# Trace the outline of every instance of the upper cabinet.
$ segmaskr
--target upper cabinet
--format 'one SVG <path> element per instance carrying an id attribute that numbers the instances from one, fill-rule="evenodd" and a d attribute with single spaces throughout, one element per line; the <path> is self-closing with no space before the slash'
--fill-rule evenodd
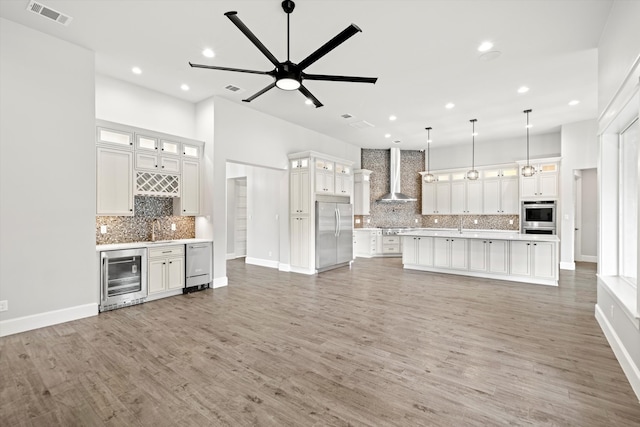
<path id="1" fill-rule="evenodd" d="M 506 166 L 506 167 L 486 169 L 482 171 L 483 197 L 483 214 L 510 214 L 515 215 L 519 213 L 518 180 L 518 168 L 514 166 Z"/>
<path id="2" fill-rule="evenodd" d="M 529 177 L 520 176 L 520 199 L 557 199 L 559 194 L 558 188 L 559 166 L 559 158 L 552 158 L 550 159 L 542 159 L 530 160 L 529 164 L 533 166 L 536 172 L 533 176 Z M 520 168 L 526 164 L 526 161 L 519 161 Z"/>
<path id="3" fill-rule="evenodd" d="M 316 193 L 324 193 L 333 194 L 335 191 L 335 163 L 329 160 L 319 159 L 315 159 L 315 189 Z"/>
<path id="4" fill-rule="evenodd" d="M 370 215 L 370 177 L 371 171 L 364 169 L 354 170 L 354 215 Z"/>
<path id="5" fill-rule="evenodd" d="M 134 215 L 133 196 L 140 195 L 170 197 L 174 198 L 174 215 L 199 215 L 201 185 L 200 187 L 200 160 L 204 143 L 151 131 L 99 120 L 96 127 L 97 165 L 97 215 Z"/>
<path id="6" fill-rule="evenodd" d="M 335 163 L 335 181 L 334 190 L 336 194 L 340 195 L 351 196 L 353 189 L 354 182 L 353 179 L 353 173 L 351 166 L 339 163 Z"/>
<path id="7" fill-rule="evenodd" d="M 447 173 L 435 174 L 435 181 L 430 183 L 426 183 L 422 180 L 422 214 L 425 215 L 440 214 L 445 215 L 451 213 L 451 174 Z"/>

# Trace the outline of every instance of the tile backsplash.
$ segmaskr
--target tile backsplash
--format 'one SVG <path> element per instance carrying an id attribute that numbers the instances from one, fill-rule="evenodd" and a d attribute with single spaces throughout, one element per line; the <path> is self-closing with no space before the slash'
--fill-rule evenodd
<path id="1" fill-rule="evenodd" d="M 151 240 L 153 220 L 157 220 L 156 227 L 156 240 L 171 240 L 191 238 L 195 238 L 195 217 L 173 216 L 173 198 L 135 196 L 134 216 L 96 216 L 96 245 L 104 244 L 125 243 Z M 104 224 L 107 228 L 107 234 L 101 234 L 100 229 Z M 171 231 L 171 224 L 175 224 L 177 230 Z"/>
<path id="2" fill-rule="evenodd" d="M 417 150 L 401 150 L 401 192 L 408 196 L 416 198 L 417 202 L 397 203 L 379 203 L 378 199 L 389 191 L 390 181 L 390 149 L 361 149 L 361 167 L 372 171 L 370 178 L 370 216 L 354 216 L 355 228 L 372 227 L 411 227 L 434 228 L 458 228 L 461 218 L 463 229 L 474 229 L 519 230 L 519 215 L 422 215 L 422 185 L 420 172 L 425 171 L 424 152 Z"/>

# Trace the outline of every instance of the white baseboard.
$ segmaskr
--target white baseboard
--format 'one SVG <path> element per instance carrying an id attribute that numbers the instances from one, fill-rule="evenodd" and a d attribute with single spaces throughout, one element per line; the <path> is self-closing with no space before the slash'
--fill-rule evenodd
<path id="1" fill-rule="evenodd" d="M 575 262 L 560 262 L 560 269 L 567 270 L 575 270 Z"/>
<path id="2" fill-rule="evenodd" d="M 227 253 L 226 256 L 226 260 L 232 260 L 236 258 L 235 253 Z"/>
<path id="3" fill-rule="evenodd" d="M 597 256 L 581 255 L 576 257 L 576 261 L 583 262 L 597 263 L 598 261 Z"/>
<path id="4" fill-rule="evenodd" d="M 291 265 L 289 264 L 279 263 L 278 268 L 279 271 L 287 272 L 291 272 Z"/>
<path id="5" fill-rule="evenodd" d="M 98 315 L 98 303 L 93 303 L 57 310 L 11 319 L 0 321 L 0 337 L 14 334 L 67 322 L 93 316 Z"/>
<path id="6" fill-rule="evenodd" d="M 261 259 L 250 257 L 246 257 L 245 259 L 245 263 L 248 264 L 266 267 L 271 268 L 278 269 L 279 265 L 279 261 Z"/>
<path id="7" fill-rule="evenodd" d="M 606 338 L 625 374 L 631 386 L 640 402 L 640 368 L 636 365 L 617 334 L 601 309 L 597 304 L 595 307 L 595 316 Z"/>
<path id="8" fill-rule="evenodd" d="M 212 283 L 212 288 L 218 288 L 228 286 L 228 280 L 227 276 L 223 276 L 225 277 L 214 278 L 213 282 Z"/>

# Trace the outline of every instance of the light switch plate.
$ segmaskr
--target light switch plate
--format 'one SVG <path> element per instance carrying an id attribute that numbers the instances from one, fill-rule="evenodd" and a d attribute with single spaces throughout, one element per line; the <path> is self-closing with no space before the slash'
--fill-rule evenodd
<path id="1" fill-rule="evenodd" d="M 102 225 L 101 224 L 100 229 L 101 234 L 106 234 L 107 232 L 107 227 L 106 225 Z"/>
<path id="2" fill-rule="evenodd" d="M 171 231 L 176 231 L 176 227 L 175 223 L 172 223 L 171 226 Z"/>
<path id="3" fill-rule="evenodd" d="M 0 312 L 7 311 L 8 309 L 8 300 L 2 300 L 4 301 L 0 301 Z"/>

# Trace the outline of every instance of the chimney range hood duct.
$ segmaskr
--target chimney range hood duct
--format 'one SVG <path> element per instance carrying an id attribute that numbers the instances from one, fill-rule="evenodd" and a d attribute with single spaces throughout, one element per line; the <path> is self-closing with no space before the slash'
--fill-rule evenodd
<path id="1" fill-rule="evenodd" d="M 408 202 L 417 201 L 417 199 L 408 196 L 402 193 L 400 189 L 401 177 L 401 153 L 399 148 L 391 148 L 390 153 L 390 192 L 385 194 L 377 202 Z"/>

